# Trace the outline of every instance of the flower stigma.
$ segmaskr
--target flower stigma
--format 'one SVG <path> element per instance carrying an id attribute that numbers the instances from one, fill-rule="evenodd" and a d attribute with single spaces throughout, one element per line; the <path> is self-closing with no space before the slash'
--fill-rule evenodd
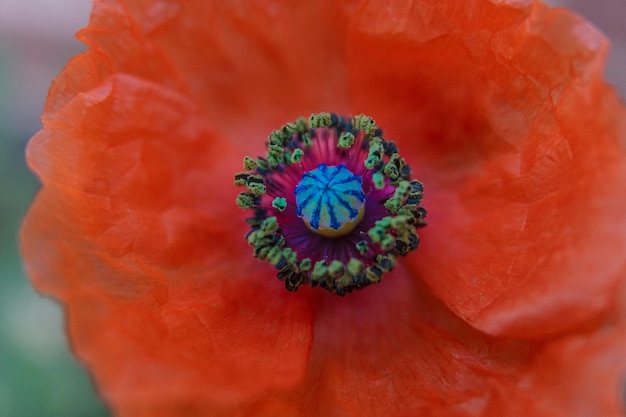
<path id="1" fill-rule="evenodd" d="M 411 178 L 411 169 L 399 153 L 394 143 L 383 138 L 383 132 L 370 117 L 363 115 L 346 118 L 329 113 L 317 113 L 306 119 L 300 118 L 271 133 L 267 143 L 268 150 L 265 157 L 253 158 L 246 156 L 243 161 L 244 171 L 235 175 L 235 185 L 247 188 L 237 198 L 237 205 L 253 214 L 246 220 L 251 229 L 246 236 L 256 258 L 267 261 L 277 269 L 277 276 L 289 291 L 295 291 L 302 285 L 319 286 L 340 296 L 380 281 L 383 275 L 395 267 L 397 258 L 417 249 L 419 241 L 417 229 L 425 225 L 426 210 L 420 206 L 423 193 L 423 183 Z"/>
<path id="2" fill-rule="evenodd" d="M 322 163 L 316 169 L 304 173 L 300 182 L 294 190 L 297 205 L 296 214 L 303 219 L 306 225 L 314 232 L 329 237 L 343 236 L 353 230 L 363 217 L 365 197 L 362 188 L 362 178 L 352 173 L 343 165 L 329 167 Z"/>

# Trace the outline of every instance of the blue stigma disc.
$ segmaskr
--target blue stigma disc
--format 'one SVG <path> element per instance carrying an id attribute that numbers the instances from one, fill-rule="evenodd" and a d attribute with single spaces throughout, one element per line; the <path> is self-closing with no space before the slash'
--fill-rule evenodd
<path id="1" fill-rule="evenodd" d="M 350 232 L 363 216 L 365 199 L 362 187 L 362 178 L 348 170 L 345 165 L 331 166 L 320 164 L 318 168 L 304 173 L 300 182 L 294 190 L 297 204 L 296 214 L 301 217 L 312 231 L 330 237 L 340 236 Z"/>

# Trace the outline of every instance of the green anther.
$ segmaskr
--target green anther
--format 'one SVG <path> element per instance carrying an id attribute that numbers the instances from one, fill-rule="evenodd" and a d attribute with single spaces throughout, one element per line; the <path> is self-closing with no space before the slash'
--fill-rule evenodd
<path id="1" fill-rule="evenodd" d="M 353 276 L 348 273 L 344 273 L 336 282 L 336 285 L 337 289 L 344 289 L 348 287 L 353 281 Z"/>
<path id="2" fill-rule="evenodd" d="M 379 138 L 375 138 L 370 141 L 368 157 L 364 163 L 365 167 L 369 169 L 373 169 L 381 160 L 382 156 L 384 152 L 384 148 L 382 142 Z"/>
<path id="3" fill-rule="evenodd" d="M 382 243 L 388 235 L 379 229 L 373 228 L 368 231 L 368 234 L 372 242 L 382 247 L 383 245 Z"/>
<path id="4" fill-rule="evenodd" d="M 373 269 L 374 268 L 370 268 L 366 269 L 366 279 L 371 283 L 375 283 L 380 282 L 381 276 L 375 273 Z"/>
<path id="5" fill-rule="evenodd" d="M 343 273 L 344 269 L 344 265 L 341 261 L 337 260 L 333 260 L 328 267 L 328 273 L 332 276 L 337 277 L 341 275 Z"/>
<path id="6" fill-rule="evenodd" d="M 397 213 L 400 207 L 401 203 L 395 196 L 390 198 L 385 202 L 384 206 L 392 213 Z"/>
<path id="7" fill-rule="evenodd" d="M 261 248 L 256 253 L 256 257 L 261 260 L 263 260 L 267 259 L 269 253 L 273 247 L 266 246 Z"/>
<path id="8" fill-rule="evenodd" d="M 285 156 L 285 150 L 282 144 L 268 144 L 268 149 L 267 158 L 270 165 L 275 168 L 279 165 L 284 162 Z"/>
<path id="9" fill-rule="evenodd" d="M 385 228 L 378 224 L 381 221 L 377 221 L 373 227 L 368 230 L 368 234 L 372 240 L 376 238 L 385 232 Z"/>
<path id="10" fill-rule="evenodd" d="M 255 248 L 255 256 L 266 248 L 271 248 L 271 241 L 268 241 L 268 236 L 263 231 L 257 230 L 252 233 L 248 234 L 247 240 L 249 244 Z"/>
<path id="11" fill-rule="evenodd" d="M 276 217 L 267 217 L 263 222 L 260 229 L 263 232 L 267 234 L 273 233 L 278 230 L 279 226 Z"/>
<path id="12" fill-rule="evenodd" d="M 236 204 L 241 208 L 244 209 L 248 209 L 254 206 L 255 206 L 255 196 L 248 193 L 241 193 L 237 196 L 236 200 Z"/>
<path id="13" fill-rule="evenodd" d="M 282 157 L 278 157 L 278 158 L 274 155 L 269 155 L 268 153 L 268 157 L 267 159 L 269 164 L 272 168 L 276 168 L 278 166 L 283 162 L 283 158 Z"/>
<path id="14" fill-rule="evenodd" d="M 272 203 L 272 207 L 281 212 L 282 212 L 286 209 L 287 203 L 286 199 L 282 197 L 277 197 L 273 199 Z"/>
<path id="15" fill-rule="evenodd" d="M 394 195 L 387 200 L 384 205 L 388 210 L 394 214 L 398 212 L 407 196 L 410 189 L 410 183 L 407 181 L 403 181 L 399 183 L 399 184 L 394 193 Z"/>
<path id="16" fill-rule="evenodd" d="M 394 179 L 398 177 L 399 176 L 399 172 L 397 167 L 393 164 L 390 162 L 386 164 L 383 170 L 384 173 L 392 179 Z"/>
<path id="17" fill-rule="evenodd" d="M 258 243 L 260 238 L 264 236 L 265 235 L 261 232 L 257 230 L 258 231 L 254 231 L 248 235 L 247 239 L 249 244 L 252 246 L 256 247 Z"/>
<path id="18" fill-rule="evenodd" d="M 417 224 L 418 225 L 425 225 L 426 223 L 424 219 L 424 212 L 418 209 L 416 205 L 411 205 L 407 204 L 402 207 L 397 214 L 407 217 L 407 222 L 413 225 Z"/>
<path id="19" fill-rule="evenodd" d="M 297 132 L 302 133 L 306 132 L 308 129 L 307 124 L 307 120 L 304 118 L 302 117 L 297 118 L 294 123 L 295 124 L 296 130 Z"/>
<path id="20" fill-rule="evenodd" d="M 301 160 L 304 155 L 304 151 L 301 149 L 300 148 L 296 148 L 293 152 L 291 156 L 291 161 L 297 163 L 301 161 Z"/>
<path id="21" fill-rule="evenodd" d="M 390 269 L 388 270 L 391 270 L 397 266 L 397 258 L 396 256 L 392 254 L 388 254 L 387 257 L 390 263 Z"/>
<path id="22" fill-rule="evenodd" d="M 268 138 L 268 139 L 267 143 L 270 150 L 274 147 L 278 146 L 282 148 L 283 139 L 282 138 L 282 133 L 279 131 L 273 131 Z"/>
<path id="23" fill-rule="evenodd" d="M 389 245 L 389 237 L 393 238 L 388 232 L 391 227 L 392 223 L 392 217 L 387 216 L 380 220 L 376 221 L 375 226 L 371 228 L 368 232 L 371 241 L 379 246 L 384 247 Z"/>
<path id="24" fill-rule="evenodd" d="M 268 153 L 274 155 L 278 156 L 282 154 L 285 150 L 283 144 L 272 143 L 268 145 Z"/>
<path id="25" fill-rule="evenodd" d="M 309 119 L 309 124 L 312 129 L 327 127 L 332 125 L 331 113 L 319 113 L 317 114 L 312 114 Z"/>
<path id="26" fill-rule="evenodd" d="M 277 145 L 284 146 L 291 138 L 291 134 L 287 133 L 283 127 L 283 130 L 274 130 L 270 135 L 268 139 L 268 144 L 273 145 Z"/>
<path id="27" fill-rule="evenodd" d="M 372 178 L 375 188 L 380 190 L 384 188 L 385 184 L 385 175 L 379 172 L 375 172 L 372 174 Z"/>
<path id="28" fill-rule="evenodd" d="M 347 271 L 353 276 L 360 274 L 363 270 L 364 266 L 362 262 L 354 258 L 351 258 L 347 266 Z"/>
<path id="29" fill-rule="evenodd" d="M 395 267 L 397 263 L 397 258 L 392 254 L 390 254 L 386 256 L 382 255 L 378 255 L 376 258 L 376 265 L 384 272 L 388 272 L 395 268 Z"/>
<path id="30" fill-rule="evenodd" d="M 343 132 L 339 138 L 338 145 L 336 145 L 340 148 L 344 149 L 348 149 L 352 147 L 355 141 L 355 137 L 352 133 L 348 132 Z"/>
<path id="31" fill-rule="evenodd" d="M 354 116 L 354 120 L 353 125 L 355 129 L 362 130 L 366 135 L 371 136 L 375 133 L 378 128 L 375 122 L 372 118 L 362 114 L 360 115 Z"/>
<path id="32" fill-rule="evenodd" d="M 403 205 L 398 211 L 398 217 L 407 217 L 407 218 L 411 217 L 415 217 L 415 215 L 414 210 L 416 206 L 410 205 Z"/>
<path id="33" fill-rule="evenodd" d="M 239 186 L 245 186 L 250 175 L 249 173 L 245 172 L 240 172 L 235 175 L 234 185 Z"/>
<path id="34" fill-rule="evenodd" d="M 312 146 L 312 142 L 313 144 L 310 134 L 307 132 L 303 133 L 302 132 L 301 138 L 306 147 L 308 147 Z"/>
<path id="35" fill-rule="evenodd" d="M 388 234 L 384 235 L 380 243 L 381 249 L 382 249 L 386 251 L 391 249 L 394 245 L 396 239 L 391 235 Z"/>
<path id="36" fill-rule="evenodd" d="M 254 170 L 257 168 L 257 164 L 256 160 L 250 157 L 246 156 L 243 160 L 243 166 L 245 170 Z"/>
<path id="37" fill-rule="evenodd" d="M 400 192 L 403 197 L 406 197 L 410 191 L 411 185 L 409 181 L 401 181 L 398 186 L 397 191 L 396 189 L 396 194 Z"/>
<path id="38" fill-rule="evenodd" d="M 368 251 L 369 249 L 368 244 L 366 241 L 362 240 L 362 241 L 357 242 L 355 246 L 361 255 L 365 255 Z"/>
<path id="39" fill-rule="evenodd" d="M 236 180 L 240 175 L 243 179 L 245 177 L 246 182 L 247 184 L 252 183 L 261 183 L 265 182 L 263 176 L 254 174 L 246 173 L 236 174 Z"/>
<path id="40" fill-rule="evenodd" d="M 312 266 L 312 262 L 310 258 L 306 258 L 302 260 L 301 260 L 299 264 L 299 269 L 302 271 L 308 271 L 310 270 Z"/>
<path id="41" fill-rule="evenodd" d="M 260 183 L 252 182 L 247 182 L 246 186 L 250 191 L 251 194 L 256 195 L 261 195 L 265 194 L 266 190 L 266 186 L 264 184 Z"/>
<path id="42" fill-rule="evenodd" d="M 293 135 L 298 133 L 297 125 L 294 123 L 288 123 L 283 126 L 282 131 L 286 137 L 291 138 Z"/>
<path id="43" fill-rule="evenodd" d="M 267 170 L 271 167 L 270 166 L 267 161 L 266 161 L 262 159 L 257 159 L 257 163 L 258 167 L 259 168 L 263 170 Z"/>
<path id="44" fill-rule="evenodd" d="M 281 248 L 277 246 L 273 246 L 269 251 L 266 257 L 267 260 L 274 266 L 280 261 L 282 257 L 282 253 Z"/>
<path id="45" fill-rule="evenodd" d="M 391 223 L 391 227 L 397 230 L 402 230 L 406 228 L 408 223 L 407 222 L 409 217 L 401 214 L 398 214 L 396 217 L 392 218 Z"/>
<path id="46" fill-rule="evenodd" d="M 295 264 L 297 261 L 297 253 L 290 249 L 291 248 L 287 248 L 283 250 L 283 256 L 289 264 Z"/>
<path id="47" fill-rule="evenodd" d="M 392 218 L 391 216 L 387 216 L 375 222 L 375 226 L 384 229 L 382 230 L 387 230 L 391 227 L 392 223 Z"/>
<path id="48" fill-rule="evenodd" d="M 404 166 L 406 162 L 398 153 L 395 153 L 390 156 L 389 163 L 393 165 L 397 168 L 398 171 Z"/>
<path id="49" fill-rule="evenodd" d="M 401 180 L 403 167 L 405 166 L 405 160 L 401 158 L 399 154 L 395 153 L 391 155 L 389 162 L 384 166 L 383 172 L 388 176 L 391 181 L 391 185 L 398 185 L 398 182 Z"/>
<path id="50" fill-rule="evenodd" d="M 319 261 L 315 263 L 313 270 L 311 273 L 311 278 L 318 281 L 324 279 L 328 273 L 328 269 L 325 263 L 325 261 Z"/>
<path id="51" fill-rule="evenodd" d="M 369 236 L 372 243 L 378 244 L 382 238 L 382 234 L 381 234 L 380 230 L 379 230 L 375 228 L 371 228 L 368 232 L 368 236 Z"/>

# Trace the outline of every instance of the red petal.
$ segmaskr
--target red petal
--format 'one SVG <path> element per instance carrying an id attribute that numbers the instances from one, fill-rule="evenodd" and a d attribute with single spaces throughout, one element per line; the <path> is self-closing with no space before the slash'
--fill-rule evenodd
<path id="1" fill-rule="evenodd" d="M 509 416 L 620 416 L 622 412 L 619 396 L 626 370 L 626 357 L 623 353 L 626 342 L 626 328 L 621 324 L 616 326 L 614 316 L 604 322 L 602 329 L 578 329 L 578 333 L 552 340 L 533 341 L 489 336 L 474 329 L 453 314 L 423 286 L 411 278 L 409 272 L 401 268 L 387 277 L 389 286 L 381 284 L 375 291 L 359 291 L 346 300 L 323 294 L 317 306 L 314 343 L 306 383 L 294 394 L 284 396 L 287 403 L 297 397 L 305 416 L 345 415 L 350 416 Z"/>
<path id="2" fill-rule="evenodd" d="M 425 181 L 425 206 L 429 211 L 429 225 L 423 231 L 419 254 L 406 258 L 417 274 L 455 312 L 486 332 L 521 337 L 535 337 L 563 331 L 591 319 L 605 309 L 616 282 L 626 274 L 626 262 L 621 254 L 626 253 L 626 214 L 623 197 L 626 193 L 625 112 L 612 90 L 599 80 L 607 42 L 584 21 L 568 12 L 529 2 L 452 1 L 444 2 L 369 1 L 360 9 L 351 36 L 349 64 L 355 103 L 374 116 L 414 163 L 415 174 Z"/>
<path id="3" fill-rule="evenodd" d="M 344 73 L 346 22 L 356 5 L 356 0 L 343 1 L 331 0 L 299 2 L 297 8 L 288 0 L 256 2 L 245 5 L 233 0 L 219 1 L 194 0 L 181 2 L 170 0 L 157 2 L 149 1 L 96 0 L 89 28 L 80 33 L 79 38 L 105 55 L 104 60 L 113 72 L 129 73 L 167 85 L 191 97 L 205 108 L 211 120 L 226 128 L 221 132 L 236 142 L 254 140 L 260 152 L 265 135 L 295 117 L 329 109 L 345 113 L 347 105 L 346 82 Z"/>
<path id="4" fill-rule="evenodd" d="M 79 356 L 88 363 L 104 393 L 122 415 L 154 415 L 154 406 L 170 409 L 199 402 L 213 410 L 228 409 L 275 389 L 284 389 L 300 382 L 304 376 L 312 335 L 309 303 L 292 298 L 267 268 L 259 269 L 242 239 L 243 227 L 233 227 L 231 218 L 236 194 L 232 181 L 233 172 L 241 164 L 231 148 L 207 126 L 196 106 L 162 87 L 131 76 L 112 76 L 99 87 L 77 95 L 56 112 L 28 147 L 29 161 L 45 183 L 25 222 L 21 238 L 28 271 L 39 289 L 62 300 L 67 308 L 73 344 Z M 247 353 L 244 346 L 254 346 L 254 354 Z"/>

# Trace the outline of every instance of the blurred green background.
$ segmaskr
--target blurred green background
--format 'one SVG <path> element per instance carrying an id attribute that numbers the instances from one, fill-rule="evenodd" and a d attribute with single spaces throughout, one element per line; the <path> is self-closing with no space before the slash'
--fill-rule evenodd
<path id="1" fill-rule="evenodd" d="M 85 48 L 73 38 L 74 31 L 87 24 L 90 7 L 89 0 L 0 0 L 0 417 L 102 417 L 110 415 L 97 395 L 89 376 L 71 354 L 64 333 L 61 306 L 35 293 L 23 273 L 20 263 L 17 240 L 20 223 L 39 185 L 37 180 L 28 170 L 24 161 L 24 150 L 27 140 L 41 127 L 39 118 L 50 82 L 70 58 Z"/>
<path id="2" fill-rule="evenodd" d="M 17 245 L 17 238 L 20 222 L 38 187 L 38 181 L 28 170 L 24 161 L 24 149 L 27 141 L 40 127 L 39 118 L 50 81 L 63 67 L 69 58 L 85 48 L 73 39 L 74 32 L 87 24 L 90 6 L 89 0 L 0 0 L 0 417 L 90 417 L 107 416 L 108 412 L 96 393 L 88 374 L 72 357 L 64 333 L 61 307 L 35 293 L 22 272 Z M 624 93 L 626 89 L 626 24 L 626 0 L 584 0 L 554 1 L 550 4 L 568 5 L 588 18 L 613 40 L 612 56 L 606 74 L 608 80 L 613 83 Z"/>

